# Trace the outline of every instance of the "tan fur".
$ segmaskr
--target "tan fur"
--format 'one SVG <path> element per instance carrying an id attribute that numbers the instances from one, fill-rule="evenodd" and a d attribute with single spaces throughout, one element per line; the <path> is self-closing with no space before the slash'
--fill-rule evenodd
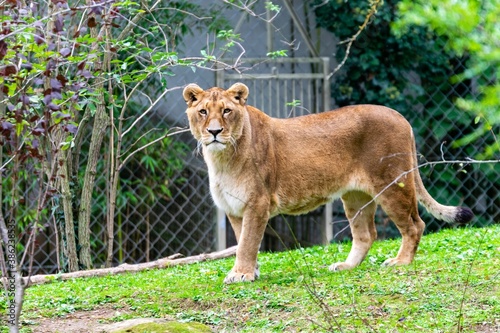
<path id="1" fill-rule="evenodd" d="M 413 259 L 425 226 L 418 213 L 416 200 L 421 200 L 434 215 L 449 222 L 470 220 L 472 214 L 465 208 L 439 205 L 425 190 L 418 172 L 407 172 L 418 168 L 412 127 L 398 112 L 382 106 L 368 105 L 351 106 L 328 112 L 286 119 L 272 118 L 246 103 L 249 91 L 243 83 L 236 83 L 227 90 L 212 88 L 205 91 L 195 84 L 187 85 L 183 94 L 188 105 L 187 114 L 192 134 L 199 142 L 208 168 L 211 192 L 216 205 L 225 211 L 236 234 L 238 248 L 234 267 L 225 279 L 226 283 L 254 280 L 258 276 L 257 254 L 269 218 L 281 214 L 303 214 L 337 198 L 342 198 L 353 236 L 352 249 L 345 262 L 332 264 L 331 270 L 352 269 L 363 260 L 377 235 L 374 223 L 375 210 L 379 204 L 397 226 L 402 236 L 402 245 L 396 257 L 385 261 L 387 265 L 409 264 Z"/>

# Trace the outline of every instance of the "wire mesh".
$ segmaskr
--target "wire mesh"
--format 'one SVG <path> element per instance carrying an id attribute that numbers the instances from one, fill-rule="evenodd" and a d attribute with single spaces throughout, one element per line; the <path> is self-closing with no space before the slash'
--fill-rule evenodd
<path id="1" fill-rule="evenodd" d="M 148 165 L 147 154 L 132 158 L 120 173 L 120 193 L 115 217 L 114 264 L 150 261 L 176 253 L 188 255 L 212 251 L 216 246 L 216 211 L 209 193 L 207 172 L 201 157 L 195 152 L 196 142 L 187 134 L 173 137 L 165 147 L 158 145 L 149 150 L 161 163 L 155 166 L 154 176 Z M 227 76 L 219 81 L 212 75 L 203 79 L 207 85 L 221 84 L 225 86 L 237 80 L 247 83 L 251 92 L 249 103 L 277 117 L 287 117 L 313 112 L 320 112 L 335 106 L 335 100 L 328 107 L 323 104 L 324 79 L 311 76 L 323 73 L 323 69 L 315 68 L 318 64 L 293 59 L 294 52 L 304 56 L 303 49 L 294 51 L 300 41 L 289 17 L 273 24 L 282 27 L 279 36 L 274 36 L 270 43 L 278 43 L 284 34 L 288 35 L 296 42 L 291 46 L 290 61 L 257 60 L 258 64 L 243 77 Z M 451 143 L 469 133 L 468 127 L 473 121 L 473 116 L 459 111 L 454 104 L 457 89 L 461 89 L 460 94 L 476 95 L 474 82 L 458 87 L 451 84 L 448 77 L 443 77 L 442 86 L 425 91 L 425 99 L 411 110 L 399 110 L 413 126 L 416 133 L 418 150 L 422 156 L 421 162 L 442 160 L 461 160 L 479 153 L 466 146 L 451 148 Z M 481 226 L 500 222 L 500 163 L 484 165 L 441 165 L 421 169 L 423 180 L 430 193 L 445 204 L 469 206 L 478 215 L 473 224 Z M 306 246 L 321 243 L 324 207 L 307 215 L 293 218 L 277 217 L 271 221 L 262 246 L 262 250 L 282 250 L 298 245 Z M 106 246 L 106 175 L 105 171 L 106 154 L 103 152 L 103 162 L 100 166 L 94 192 L 91 224 L 94 267 L 104 266 Z M 58 239 L 53 215 L 44 220 L 36 241 L 33 274 L 57 272 L 60 265 L 57 255 Z M 252 35 L 259 25 L 265 25 L 265 21 L 251 20 L 239 11 L 228 10 L 228 18 L 238 23 L 248 56 L 263 57 L 269 50 L 269 45 Z M 142 120 L 136 130 L 143 133 L 157 127 L 164 129 L 179 122 L 172 121 L 173 116 L 162 109 L 177 100 L 168 96 L 165 103 Z M 333 203 L 333 234 L 337 241 L 350 236 L 341 203 Z M 397 236 L 397 232 L 384 214 L 379 211 L 376 217 L 379 236 L 385 238 Z M 448 226 L 422 211 L 428 231 L 435 231 Z M 153 98 L 161 93 L 161 86 L 150 81 L 146 93 Z M 18 187 L 32 197 L 35 183 L 27 180 Z M 431 113 L 424 107 L 430 100 L 439 113 Z M 34 200 L 26 200 L 27 214 L 34 209 Z M 499 128 L 493 128 L 486 141 L 496 140 L 492 136 L 499 133 Z M 313 11 L 308 11 L 305 21 L 314 22 Z M 456 72 L 464 71 L 465 61 L 456 65 Z M 84 153 L 80 160 L 81 169 L 85 169 L 86 157 Z M 229 231 L 227 245 L 235 243 L 233 235 Z M 302 74 L 302 79 L 290 79 L 289 74 Z M 413 73 L 411 79 L 418 85 L 418 75 Z M 186 47 L 185 53 L 196 52 L 194 48 Z M 192 79 L 182 77 L 183 84 Z M 23 221 L 29 221 L 29 216 L 22 216 Z M 258 76 L 264 73 L 271 76 Z"/>

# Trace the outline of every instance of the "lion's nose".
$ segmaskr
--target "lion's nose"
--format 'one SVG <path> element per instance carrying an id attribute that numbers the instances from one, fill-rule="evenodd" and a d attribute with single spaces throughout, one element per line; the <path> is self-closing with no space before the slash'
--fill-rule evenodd
<path id="1" fill-rule="evenodd" d="M 206 130 L 213 135 L 215 139 L 217 136 L 217 135 L 223 131 L 223 128 L 217 128 L 213 129 L 209 128 Z"/>

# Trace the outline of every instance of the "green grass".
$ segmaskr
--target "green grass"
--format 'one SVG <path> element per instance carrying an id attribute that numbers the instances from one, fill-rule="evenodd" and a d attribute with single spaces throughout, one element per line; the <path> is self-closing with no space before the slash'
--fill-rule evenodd
<path id="1" fill-rule="evenodd" d="M 254 283 L 223 285 L 223 278 L 232 266 L 234 258 L 125 275 L 80 279 L 27 288 L 23 316 L 24 323 L 35 323 L 41 318 L 59 318 L 76 311 L 86 311 L 103 307 L 116 309 L 116 315 L 109 321 L 118 321 L 138 317 L 173 317 L 179 320 L 200 322 L 211 326 L 215 332 L 459 332 L 462 326 L 462 332 L 500 332 L 500 224 L 489 228 L 477 229 L 472 228 L 449 230 L 426 236 L 422 239 L 414 264 L 404 267 L 380 267 L 383 260 L 396 254 L 401 240 L 377 241 L 364 262 L 355 270 L 333 273 L 328 271 L 328 264 L 346 259 L 351 243 L 333 244 L 327 247 L 315 247 L 279 253 L 263 253 L 259 255 L 261 279 Z M 24 332 L 36 331 L 36 325 L 24 325 Z"/>

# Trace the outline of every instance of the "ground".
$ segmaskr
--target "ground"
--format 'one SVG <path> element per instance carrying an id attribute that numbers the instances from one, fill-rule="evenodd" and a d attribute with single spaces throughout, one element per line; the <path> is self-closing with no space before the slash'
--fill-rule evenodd
<path id="1" fill-rule="evenodd" d="M 134 333 L 136 328 L 138 332 L 142 332 L 148 327 L 144 325 L 156 325 L 151 327 L 147 330 L 149 333 L 152 328 L 159 328 L 162 324 L 161 332 L 168 333 L 179 333 L 188 332 L 201 333 L 212 332 L 208 326 L 198 323 L 180 323 L 169 318 L 160 319 L 156 318 L 137 318 L 115 323 L 108 323 L 111 319 L 117 315 L 117 311 L 107 307 L 103 307 L 89 311 L 78 311 L 61 318 L 45 318 L 40 320 L 37 324 L 33 326 L 33 331 L 39 333 L 101 333 L 115 332 L 118 333 L 127 332 Z"/>
<path id="2" fill-rule="evenodd" d="M 482 229 L 470 228 L 445 230 L 424 237 L 415 261 L 410 266 L 392 267 L 380 267 L 385 259 L 397 252 L 401 240 L 376 242 L 365 261 L 355 269 L 334 274 L 327 269 L 329 265 L 346 257 L 351 243 L 336 243 L 329 246 L 305 248 L 279 253 L 260 253 L 259 260 L 263 274 L 255 283 L 223 285 L 224 277 L 234 264 L 234 258 L 210 261 L 202 263 L 92 278 L 79 278 L 33 286 L 27 289 L 22 318 L 22 333 L 93 332 L 106 332 L 127 320 L 150 318 L 187 323 L 203 323 L 217 333 L 282 332 L 329 332 L 336 331 L 361 333 L 376 332 L 406 333 L 431 332 L 500 333 L 500 224 Z"/>
<path id="3" fill-rule="evenodd" d="M 73 333 L 81 333 L 96 332 L 101 327 L 105 325 L 101 323 L 104 323 L 115 316 L 117 311 L 107 307 L 103 307 L 88 311 L 77 311 L 60 318 L 42 318 L 36 321 L 37 325 L 32 326 L 35 332 L 44 333 L 54 333 L 58 332 Z"/>

